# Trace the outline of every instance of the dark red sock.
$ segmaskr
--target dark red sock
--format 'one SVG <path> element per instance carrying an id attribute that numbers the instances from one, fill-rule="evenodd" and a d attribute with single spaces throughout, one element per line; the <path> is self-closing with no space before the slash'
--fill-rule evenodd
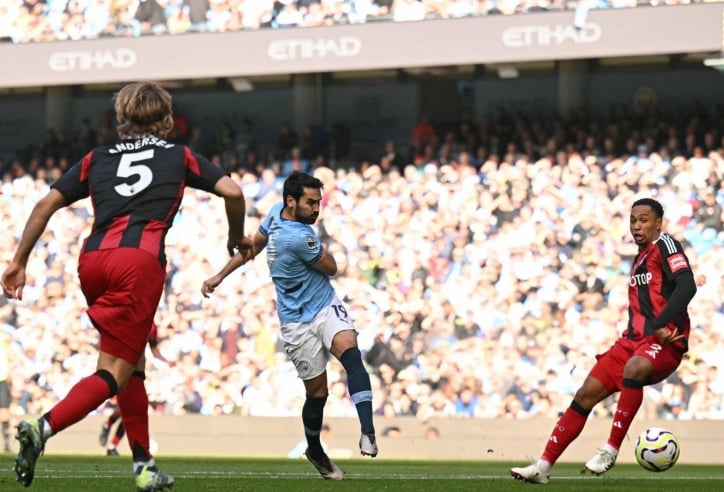
<path id="1" fill-rule="evenodd" d="M 111 396 L 114 389 L 107 379 L 111 374 L 105 373 L 106 377 L 101 376 L 100 371 L 81 380 L 73 386 L 66 396 L 49 411 L 45 416 L 54 434 L 59 432 L 81 420 Z"/>
<path id="2" fill-rule="evenodd" d="M 628 379 L 624 379 L 612 425 L 608 441 L 609 445 L 618 450 L 620 447 L 625 436 L 628 431 L 633 420 L 643 401 L 643 385 L 637 381 Z"/>
<path id="3" fill-rule="evenodd" d="M 152 456 L 149 450 L 149 427 L 148 408 L 149 402 L 144 383 L 145 373 L 137 371 L 129 379 L 129 381 L 124 391 L 118 395 L 118 402 L 121 412 L 122 420 L 128 439 L 134 461 L 146 461 L 151 460 Z"/>
<path id="4" fill-rule="evenodd" d="M 549 438 L 541 458 L 553 465 L 569 445 L 572 442 L 576 439 L 584 427 L 589 412 L 585 410 L 573 402 L 557 422 Z"/>

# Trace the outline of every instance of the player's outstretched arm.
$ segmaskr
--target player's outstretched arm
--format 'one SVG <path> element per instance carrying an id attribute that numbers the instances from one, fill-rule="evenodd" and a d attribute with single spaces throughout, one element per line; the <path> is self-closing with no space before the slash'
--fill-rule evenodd
<path id="1" fill-rule="evenodd" d="M 237 252 L 218 273 L 203 282 L 201 289 L 202 295 L 206 298 L 215 291 L 215 289 L 228 275 L 248 261 L 248 256 L 244 255 L 240 252 Z"/>
<path id="2" fill-rule="evenodd" d="M 241 266 L 255 258 L 265 247 L 267 243 L 267 237 L 258 231 L 252 240 L 248 240 L 252 243 L 252 247 L 244 250 L 240 249 L 236 253 L 218 273 L 203 282 L 201 290 L 203 297 L 209 298 L 208 294 L 213 293 L 216 287 L 231 273 Z"/>
<path id="3" fill-rule="evenodd" d="M 51 216 L 59 209 L 67 205 L 65 198 L 59 191 L 52 189 L 34 207 L 26 223 L 12 261 L 3 274 L 1 280 L 4 296 L 8 298 L 22 300 L 22 291 L 26 281 L 25 270 L 31 251 L 44 231 Z"/>

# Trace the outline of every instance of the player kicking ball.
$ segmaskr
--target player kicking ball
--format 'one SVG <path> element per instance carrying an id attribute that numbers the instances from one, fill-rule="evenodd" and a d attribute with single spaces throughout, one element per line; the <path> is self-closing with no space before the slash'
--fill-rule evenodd
<path id="1" fill-rule="evenodd" d="M 628 284 L 629 318 L 627 328 L 610 349 L 597 357 L 596 363 L 576 393 L 572 402 L 556 424 L 539 459 L 527 466 L 511 468 L 510 473 L 514 478 L 526 482 L 544 484 L 549 482 L 551 468 L 571 442 L 576 439 L 582 430 L 593 407 L 616 391 L 620 393 L 608 440 L 585 465 L 584 471 L 597 475 L 605 473 L 614 466 L 623 440 L 643 400 L 643 388 L 665 379 L 676 370 L 688 348 L 690 325 L 687 307 L 697 290 L 693 274 L 687 257 L 678 241 L 661 230 L 664 212 L 662 205 L 654 199 L 642 198 L 634 202 L 630 214 L 630 231 L 638 247 L 638 254 L 634 260 Z"/>
<path id="2" fill-rule="evenodd" d="M 338 297 L 329 279 L 337 274 L 337 266 L 333 255 L 324 249 L 311 225 L 318 221 L 323 183 L 315 177 L 301 172 L 294 172 L 288 176 L 283 185 L 283 202 L 274 205 L 254 236 L 252 255 L 237 254 L 215 275 L 202 284 L 202 293 L 206 298 L 232 272 L 266 248 L 268 265 L 277 295 L 277 310 L 281 325 L 281 336 L 286 350 L 305 386 L 306 398 L 302 411 L 302 420 L 307 443 L 306 456 L 324 479 L 341 480 L 345 475 L 327 456 L 320 441 L 325 403 L 328 397 L 327 366 L 330 354 L 339 359 L 347 374 L 349 394 L 356 407 L 361 427 L 359 446 L 362 455 L 375 457 L 378 453 L 373 422 L 372 394 L 369 376 L 364 367 L 357 343 L 357 332 L 348 315 L 347 307 Z"/>

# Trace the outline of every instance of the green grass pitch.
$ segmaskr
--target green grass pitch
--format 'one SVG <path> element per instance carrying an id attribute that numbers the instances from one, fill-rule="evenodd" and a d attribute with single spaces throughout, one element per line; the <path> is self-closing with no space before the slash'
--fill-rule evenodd
<path id="1" fill-rule="evenodd" d="M 459 492 L 474 491 L 528 491 L 532 490 L 607 492 L 614 490 L 642 492 L 667 490 L 678 491 L 690 489 L 700 492 L 724 491 L 724 466 L 678 465 L 664 473 L 647 472 L 636 465 L 620 464 L 604 476 L 596 477 L 580 474 L 581 465 L 561 463 L 556 466 L 550 484 L 543 486 L 520 483 L 510 477 L 509 468 L 522 463 L 461 461 L 414 461 L 370 459 L 336 460 L 337 464 L 346 472 L 346 480 L 339 482 L 324 481 L 306 460 L 274 459 L 191 458 L 158 456 L 158 462 L 163 470 L 175 477 L 177 492 L 325 491 L 432 491 Z M 110 492 L 135 490 L 130 460 L 127 456 L 117 457 L 69 455 L 50 455 L 41 457 L 36 467 L 35 480 L 29 489 L 24 489 L 16 481 L 12 468 L 14 455 L 0 455 L 0 491 L 95 491 Z"/>

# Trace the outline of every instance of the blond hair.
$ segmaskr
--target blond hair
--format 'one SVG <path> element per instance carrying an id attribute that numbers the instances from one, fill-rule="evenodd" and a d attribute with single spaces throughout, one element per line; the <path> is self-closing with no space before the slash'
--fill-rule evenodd
<path id="1" fill-rule="evenodd" d="M 123 139 L 153 136 L 164 138 L 174 126 L 172 114 L 172 97 L 165 89 L 153 82 L 136 82 L 127 85 L 114 95 L 114 107 L 116 115 L 116 127 L 119 137 Z"/>

